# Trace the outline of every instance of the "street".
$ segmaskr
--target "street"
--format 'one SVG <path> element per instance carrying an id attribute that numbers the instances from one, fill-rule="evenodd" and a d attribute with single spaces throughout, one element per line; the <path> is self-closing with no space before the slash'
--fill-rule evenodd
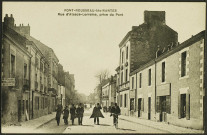
<path id="1" fill-rule="evenodd" d="M 75 125 L 71 125 L 71 121 L 69 121 L 69 125 L 64 125 L 63 119 L 62 118 L 60 124 L 58 127 L 55 119 L 44 125 L 38 128 L 35 132 L 38 133 L 169 133 L 169 132 L 161 130 L 151 127 L 146 126 L 121 119 L 119 119 L 118 129 L 115 129 L 114 125 L 113 127 L 113 117 L 110 117 L 109 113 L 103 113 L 103 114 L 105 118 L 100 118 L 100 125 L 95 125 L 92 118 L 91 120 L 90 118 L 90 114 L 91 116 L 92 109 L 85 111 L 83 119 L 83 125 L 78 125 L 78 121 L 76 117 L 75 121 Z"/>

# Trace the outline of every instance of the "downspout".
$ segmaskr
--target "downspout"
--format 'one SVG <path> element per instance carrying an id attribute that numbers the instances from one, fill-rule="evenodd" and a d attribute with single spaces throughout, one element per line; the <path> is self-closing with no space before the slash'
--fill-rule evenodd
<path id="1" fill-rule="evenodd" d="M 135 111 L 136 113 L 137 101 L 137 71 L 136 74 L 136 83 L 135 96 Z"/>
<path id="2" fill-rule="evenodd" d="M 155 120 L 156 118 L 156 109 L 157 111 L 156 104 L 156 97 L 157 93 L 156 95 L 157 89 L 156 84 L 157 86 L 156 81 L 156 73 L 157 75 L 156 71 L 157 67 L 156 68 L 157 64 L 156 66 L 156 60 L 154 60 L 155 64 L 155 105 L 154 103 L 155 107 Z"/>
<path id="3" fill-rule="evenodd" d="M 29 67 L 29 88 L 30 86 L 29 95 L 29 105 L 28 109 L 29 107 L 28 111 L 29 117 L 29 121 L 31 118 L 31 114 L 30 113 L 31 111 L 30 106 L 31 100 L 30 102 L 31 90 L 31 58 L 30 56 Z"/>

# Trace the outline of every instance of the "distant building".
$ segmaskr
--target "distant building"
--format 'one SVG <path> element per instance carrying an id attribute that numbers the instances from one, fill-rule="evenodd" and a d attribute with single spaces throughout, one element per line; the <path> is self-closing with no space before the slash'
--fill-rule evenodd
<path id="1" fill-rule="evenodd" d="M 127 33 L 127 34 L 120 43 L 119 45 L 120 53 L 119 66 L 116 70 L 117 72 L 117 76 L 119 83 L 119 87 L 117 95 L 119 100 L 119 105 L 121 108 L 121 113 L 128 116 L 131 111 L 130 110 L 130 104 L 135 104 L 135 106 L 137 106 L 136 95 L 137 92 L 134 90 L 130 90 L 129 74 L 144 64 L 148 62 L 152 59 L 156 57 L 155 51 L 156 52 L 159 45 L 162 48 L 167 48 L 168 45 L 174 45 L 177 43 L 178 35 L 175 31 L 165 24 L 165 11 L 144 11 L 144 23 L 138 26 L 132 26 L 132 30 Z M 131 108 L 132 109 L 137 109 L 135 108 Z"/>
<path id="2" fill-rule="evenodd" d="M 102 87 L 102 106 L 104 106 L 108 108 L 111 106 L 113 106 L 116 101 L 116 75 L 112 76 L 110 77 L 112 78 L 109 78 L 103 82 Z"/>

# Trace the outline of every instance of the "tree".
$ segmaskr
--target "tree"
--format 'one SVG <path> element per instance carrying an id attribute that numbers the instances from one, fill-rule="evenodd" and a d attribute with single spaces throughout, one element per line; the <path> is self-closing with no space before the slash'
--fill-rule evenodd
<path id="1" fill-rule="evenodd" d="M 97 73 L 96 74 L 95 76 L 99 82 L 100 85 L 103 81 L 104 80 L 108 78 L 110 74 L 109 70 L 105 69 L 106 70 L 103 70 Z"/>
<path id="2" fill-rule="evenodd" d="M 106 69 L 101 71 L 97 73 L 96 73 L 95 77 L 96 77 L 99 83 L 97 87 L 96 86 L 97 91 L 96 94 L 98 98 L 98 101 L 96 101 L 101 103 L 102 101 L 102 87 L 103 83 L 107 80 L 110 74 L 109 70 L 107 69 Z"/>

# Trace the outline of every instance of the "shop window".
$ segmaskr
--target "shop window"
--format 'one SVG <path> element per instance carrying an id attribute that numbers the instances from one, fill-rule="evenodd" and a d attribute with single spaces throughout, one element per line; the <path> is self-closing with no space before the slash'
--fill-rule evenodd
<path id="1" fill-rule="evenodd" d="M 126 94 L 124 94 L 124 107 L 126 107 L 126 103 L 127 99 L 126 98 Z"/>
<path id="2" fill-rule="evenodd" d="M 182 53 L 181 56 L 181 77 L 187 76 L 186 75 L 186 58 L 187 54 L 186 56 L 186 51 Z"/>

